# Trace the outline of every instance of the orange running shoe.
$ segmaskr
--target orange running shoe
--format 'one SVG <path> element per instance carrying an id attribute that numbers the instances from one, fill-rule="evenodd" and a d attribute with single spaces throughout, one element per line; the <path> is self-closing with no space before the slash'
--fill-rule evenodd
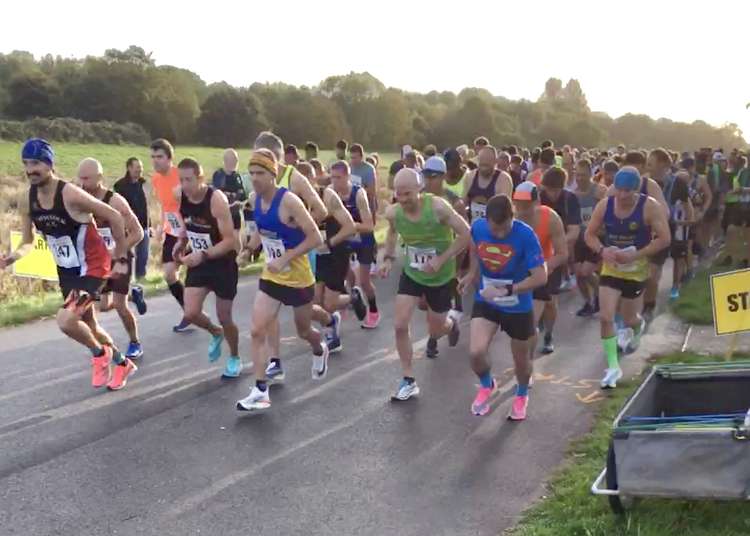
<path id="1" fill-rule="evenodd" d="M 92 357 L 91 361 L 92 371 L 91 383 L 94 388 L 99 388 L 105 386 L 110 380 L 112 376 L 111 368 L 112 348 L 107 345 L 103 346 L 104 354 L 99 357 Z"/>
<path id="2" fill-rule="evenodd" d="M 136 371 L 137 371 L 137 367 L 133 361 L 127 358 L 123 364 L 114 366 L 114 371 L 111 379 L 107 385 L 107 389 L 115 391 L 124 388 L 127 382 L 128 377 Z"/>

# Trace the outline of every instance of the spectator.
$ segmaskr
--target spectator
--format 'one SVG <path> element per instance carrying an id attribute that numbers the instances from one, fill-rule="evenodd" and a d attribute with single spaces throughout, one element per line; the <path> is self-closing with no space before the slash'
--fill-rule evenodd
<path id="1" fill-rule="evenodd" d="M 300 159 L 298 148 L 295 145 L 291 144 L 286 146 L 284 154 L 284 161 L 285 165 L 290 166 L 296 166 Z"/>
<path id="2" fill-rule="evenodd" d="M 305 145 L 305 160 L 309 162 L 313 160 L 318 158 L 319 148 L 315 142 L 309 141 Z"/>
<path id="3" fill-rule="evenodd" d="M 141 226 L 144 230 L 144 237 L 135 247 L 135 273 L 136 280 L 142 280 L 146 275 L 149 253 L 150 221 L 148 213 L 147 188 L 146 181 L 142 174 L 143 168 L 141 161 L 135 157 L 130 157 L 126 163 L 126 174 L 114 184 L 114 191 L 125 199 L 135 214 Z"/>
<path id="4" fill-rule="evenodd" d="M 237 153 L 234 149 L 229 148 L 224 151 L 223 158 L 223 167 L 219 169 L 213 174 L 212 183 L 213 187 L 224 192 L 228 200 L 235 230 L 239 230 L 241 225 L 241 215 L 242 207 L 248 198 L 248 194 L 243 183 L 242 176 L 238 173 L 239 157 Z"/>

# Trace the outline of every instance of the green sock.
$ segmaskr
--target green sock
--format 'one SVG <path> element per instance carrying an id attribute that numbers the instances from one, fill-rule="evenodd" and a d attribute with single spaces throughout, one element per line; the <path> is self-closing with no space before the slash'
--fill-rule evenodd
<path id="1" fill-rule="evenodd" d="M 607 360 L 608 368 L 619 368 L 616 336 L 611 337 L 602 339 L 603 349 L 604 347 L 605 355 Z"/>

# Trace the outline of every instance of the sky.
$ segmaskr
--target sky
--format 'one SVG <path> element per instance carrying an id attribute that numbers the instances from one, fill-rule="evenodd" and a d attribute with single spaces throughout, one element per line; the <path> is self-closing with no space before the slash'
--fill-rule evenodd
<path id="1" fill-rule="evenodd" d="M 715 0 L 708 3 L 689 0 L 503 1 L 480 2 L 403 0 L 238 1 L 214 0 L 207 2 L 162 0 L 115 2 L 72 0 L 35 0 L 31 11 L 24 2 L 3 2 L 0 53 L 16 50 L 73 57 L 102 54 L 106 48 L 124 49 L 133 43 L 152 53 L 157 63 L 189 68 L 207 82 L 225 81 L 238 86 L 278 81 L 311 87 L 330 75 L 367 71 L 389 86 L 420 92 L 448 90 L 456 92 L 465 87 L 484 87 L 494 94 L 513 99 L 537 100 L 548 78 L 578 79 L 593 111 L 603 111 L 614 117 L 630 112 L 690 122 L 699 118 L 717 126 L 727 122 L 737 123 L 750 140 L 750 96 L 746 24 L 750 16 L 750 2 Z"/>

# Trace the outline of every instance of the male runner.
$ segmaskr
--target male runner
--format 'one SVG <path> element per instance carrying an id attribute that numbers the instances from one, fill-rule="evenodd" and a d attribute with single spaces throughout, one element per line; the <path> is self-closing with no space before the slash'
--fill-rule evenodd
<path id="1" fill-rule="evenodd" d="M 105 386 L 112 391 L 124 388 L 130 374 L 137 370 L 133 361 L 122 355 L 112 343 L 112 339 L 97 322 L 93 304 L 108 277 L 125 277 L 127 270 L 126 241 L 124 223 L 117 210 L 91 196 L 79 188 L 56 177 L 54 170 L 55 152 L 46 140 L 36 138 L 27 140 L 22 149 L 22 160 L 30 185 L 29 191 L 17 200 L 21 220 L 22 240 L 17 249 L 7 255 L 0 256 L 0 269 L 4 269 L 30 252 L 35 239 L 33 227 L 43 235 L 57 266 L 58 279 L 64 302 L 57 314 L 56 320 L 61 331 L 70 338 L 88 348 L 92 355 L 92 386 L 96 388 Z M 96 231 L 93 217 L 109 224 L 115 244 L 114 251 L 115 265 L 111 270 L 111 257 L 102 238 Z"/>
<path id="2" fill-rule="evenodd" d="M 619 309 L 628 330 L 629 347 L 625 351 L 634 351 L 638 346 L 646 323 L 640 314 L 643 306 L 643 293 L 648 277 L 648 259 L 655 253 L 667 247 L 670 242 L 670 230 L 661 205 L 654 198 L 642 193 L 641 176 L 635 167 L 625 166 L 616 173 L 614 184 L 615 193 L 600 201 L 595 208 L 585 234 L 585 243 L 603 259 L 599 290 L 601 336 L 608 367 L 601 382 L 602 389 L 614 388 L 622 375 L 618 360 L 618 348 L 614 324 L 615 314 Z M 604 232 L 604 240 L 600 239 L 600 232 Z"/>
<path id="3" fill-rule="evenodd" d="M 585 232 L 596 204 L 607 195 L 607 187 L 603 184 L 599 184 L 592 181 L 592 172 L 590 159 L 580 159 L 576 165 L 576 181 L 577 187 L 575 191 L 580 207 L 581 219 L 580 231 L 573 247 L 574 253 L 575 272 L 579 291 L 584 300 L 584 306 L 575 313 L 580 317 L 590 317 L 598 311 L 598 276 L 597 271 L 601 260 L 592 249 L 587 246 L 584 238 Z"/>
<path id="4" fill-rule="evenodd" d="M 230 352 L 223 375 L 227 378 L 239 377 L 242 368 L 238 347 L 238 329 L 232 318 L 232 308 L 238 284 L 237 245 L 230 206 L 226 196 L 222 191 L 206 184 L 203 169 L 197 161 L 191 158 L 184 158 L 178 165 L 180 184 L 172 194 L 179 200 L 178 210 L 184 225 L 180 230 L 173 254 L 174 259 L 187 267 L 185 286 L 185 316 L 190 323 L 211 333 L 208 351 L 209 362 L 216 362 L 221 356 L 221 345 L 226 337 Z M 209 292 L 215 292 L 216 312 L 221 327 L 214 325 L 201 309 Z"/>
<path id="5" fill-rule="evenodd" d="M 251 337 L 251 351 L 256 381 L 247 397 L 237 402 L 237 410 L 251 411 L 268 409 L 270 405 L 266 370 L 268 365 L 266 340 L 269 327 L 278 321 L 278 314 L 282 304 L 293 307 L 295 324 L 298 336 L 309 343 L 313 353 L 311 374 L 314 380 L 324 379 L 328 372 L 328 349 L 321 333 L 311 326 L 313 310 L 314 278 L 307 255 L 309 251 L 322 245 L 323 241 L 313 218 L 299 197 L 277 183 L 278 167 L 276 155 L 268 150 L 260 149 L 253 152 L 248 166 L 254 190 L 249 199 L 253 205 L 257 229 L 250 242 L 251 249 L 263 244 L 266 264 L 262 273 L 253 306 Z"/>
<path id="6" fill-rule="evenodd" d="M 179 184 L 179 174 L 177 168 L 173 165 L 174 149 L 169 141 L 160 138 L 153 141 L 150 146 L 152 163 L 154 170 L 152 177 L 152 185 L 161 209 L 161 225 L 156 232 L 162 236 L 162 251 L 161 255 L 163 274 L 171 294 L 184 310 L 184 286 L 178 276 L 178 268 L 173 256 L 173 250 L 182 227 L 182 223 L 179 217 L 179 204 L 174 195 L 174 190 Z M 174 332 L 185 332 L 190 324 L 183 316 L 182 320 L 172 328 Z"/>
<path id="7" fill-rule="evenodd" d="M 462 197 L 464 192 L 464 184 L 468 181 L 471 174 L 468 168 L 462 162 L 461 154 L 455 149 L 449 149 L 444 152 L 444 159 L 446 167 L 446 175 L 443 184 L 444 188 L 450 191 L 458 197 Z"/>
<path id="8" fill-rule="evenodd" d="M 445 200 L 420 192 L 420 175 L 414 170 L 406 168 L 397 173 L 394 183 L 398 203 L 389 207 L 384 215 L 389 225 L 381 272 L 381 277 L 387 277 L 392 269 L 399 235 L 406 246 L 406 257 L 394 305 L 394 325 L 397 349 L 401 363 L 403 377 L 392 400 L 404 401 L 420 393 L 412 367 L 413 351 L 409 325 L 415 309 L 422 297 L 427 303 L 426 318 L 430 337 L 436 340 L 445 335 L 449 335 L 449 345 L 453 347 L 457 344 L 460 335 L 457 318 L 449 314 L 456 270 L 455 257 L 468 246 L 470 238 L 468 224 Z"/>
<path id="9" fill-rule="evenodd" d="M 511 195 L 513 188 L 512 179 L 508 174 L 495 168 L 497 157 L 497 150 L 489 145 L 482 148 L 478 156 L 478 168 L 472 175 L 470 180 L 464 180 L 464 201 L 469 210 L 468 214 L 471 222 L 475 219 L 485 217 L 487 201 L 494 196 L 500 194 Z"/>
<path id="10" fill-rule="evenodd" d="M 533 290 L 534 326 L 538 325 L 549 303 L 556 299 L 559 288 L 562 271 L 558 269 L 566 265 L 568 258 L 568 247 L 562 219 L 552 208 L 540 204 L 540 195 L 537 187 L 532 181 L 524 181 L 516 190 L 513 195 L 516 218 L 532 227 L 539 241 L 548 272 L 547 283 Z M 530 359 L 534 359 L 536 347 L 537 336 L 536 331 L 530 340 Z"/>
<path id="11" fill-rule="evenodd" d="M 144 354 L 138 335 L 138 328 L 135 317 L 127 304 L 134 257 L 133 252 L 135 246 L 143 239 L 144 233 L 142 226 L 127 202 L 122 196 L 104 187 L 103 182 L 103 170 L 100 162 L 92 158 L 87 158 L 80 162 L 77 173 L 79 184 L 82 189 L 98 200 L 112 207 L 121 215 L 125 229 L 126 241 L 125 249 L 128 261 L 126 276 L 112 278 L 108 280 L 101 292 L 99 304 L 100 311 L 105 312 L 114 308 L 117 312 L 129 337 L 129 343 L 125 356 L 131 359 L 139 359 Z M 115 243 L 112 233 L 111 225 L 105 220 L 101 221 L 95 217 L 94 221 L 99 234 L 103 239 L 108 252 L 112 255 L 115 249 Z"/>
<path id="12" fill-rule="evenodd" d="M 541 183 L 542 177 L 547 170 L 554 167 L 556 162 L 555 159 L 555 151 L 550 147 L 546 147 L 541 149 L 538 155 L 538 161 L 534 167 L 533 171 L 528 175 L 527 180 L 533 182 L 539 186 Z"/>
<path id="13" fill-rule="evenodd" d="M 459 289 L 462 293 L 472 284 L 477 285 L 471 323 L 469 348 L 471 367 L 480 380 L 480 386 L 471 407 L 473 415 L 486 415 L 490 409 L 490 399 L 497 387 L 491 372 L 491 365 L 486 356 L 498 328 L 508 334 L 518 383 L 509 418 L 513 420 L 525 420 L 528 403 L 528 390 L 532 372 L 532 363 L 530 357 L 530 340 L 536 332 L 533 316 L 532 290 L 546 284 L 547 273 L 539 241 L 531 227 L 515 218 L 512 200 L 506 195 L 498 195 L 488 201 L 486 217 L 475 220 L 471 228 L 471 260 L 469 272 L 459 282 Z"/>

